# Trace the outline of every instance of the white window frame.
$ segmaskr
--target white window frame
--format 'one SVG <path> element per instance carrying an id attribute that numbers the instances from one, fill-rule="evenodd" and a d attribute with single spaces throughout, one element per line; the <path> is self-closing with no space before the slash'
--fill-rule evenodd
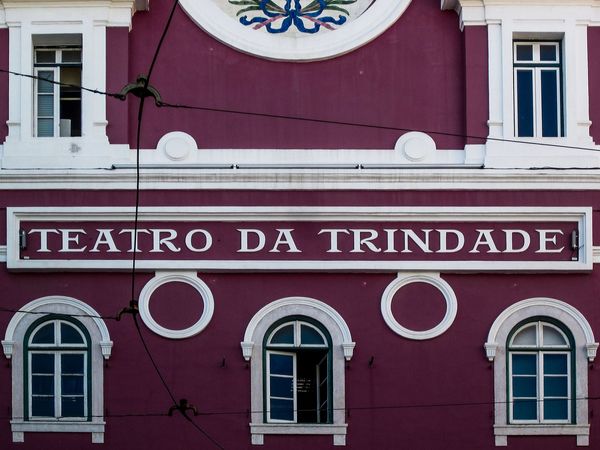
<path id="1" fill-rule="evenodd" d="M 551 7 L 537 0 L 441 0 L 441 9 L 453 9 L 459 13 L 460 27 L 471 26 L 487 26 L 488 44 L 488 90 L 489 109 L 488 122 L 489 132 L 485 147 L 484 164 L 486 168 L 514 169 L 547 167 L 568 168 L 589 168 L 598 166 L 598 159 L 588 149 L 599 149 L 590 134 L 588 48 L 588 27 L 600 25 L 600 11 L 595 0 L 583 0 L 576 2 L 554 2 Z M 515 138 L 514 101 L 513 44 L 515 40 L 562 41 L 563 97 L 563 137 Z"/>
<path id="2" fill-rule="evenodd" d="M 28 362 L 27 380 L 28 386 L 28 415 L 27 420 L 31 421 L 40 420 L 49 420 L 86 421 L 88 416 L 88 380 L 90 375 L 88 372 L 87 350 L 89 346 L 89 342 L 78 327 L 78 326 L 59 318 L 54 318 L 37 325 L 30 335 L 27 354 Z M 83 376 L 84 380 L 83 387 L 83 404 L 84 408 L 83 415 L 79 417 L 70 417 L 66 418 L 62 417 L 62 404 L 61 400 L 62 396 L 61 376 L 63 375 L 61 357 L 63 354 L 70 355 L 83 355 Z M 45 354 L 54 356 L 54 406 L 55 416 L 35 416 L 32 414 L 33 406 L 33 382 L 32 359 L 34 354 Z M 51 322 L 54 326 L 55 344 L 33 344 L 32 339 L 39 329 Z M 61 323 L 65 323 L 75 329 L 82 338 L 84 344 L 64 344 L 60 343 L 61 337 Z M 57 349 L 51 350 L 52 347 Z"/>
<path id="3" fill-rule="evenodd" d="M 33 50 L 41 36 L 60 40 L 61 36 L 81 35 L 82 39 L 82 86 L 106 92 L 107 86 L 106 70 L 107 66 L 106 32 L 108 27 L 130 27 L 135 9 L 135 0 L 114 1 L 90 0 L 74 4 L 58 0 L 32 0 L 25 2 L 13 2 L 0 5 L 0 27 L 7 27 L 9 32 L 9 71 L 25 74 L 34 74 Z M 86 168 L 111 167 L 114 163 L 115 153 L 108 150 L 121 150 L 126 153 L 127 145 L 110 145 L 107 134 L 106 96 L 82 91 L 81 136 L 61 137 L 57 134 L 53 139 L 39 138 L 35 135 L 34 84 L 30 78 L 11 75 L 8 79 L 9 84 L 8 115 L 8 134 L 4 143 L 0 143 L 3 147 L 3 153 L 0 157 L 3 168 Z"/>
<path id="4" fill-rule="evenodd" d="M 256 313 L 248 324 L 241 346 L 243 356 L 250 363 L 251 417 L 250 430 L 252 445 L 264 445 L 264 435 L 278 434 L 283 435 L 333 435 L 333 444 L 337 446 L 346 446 L 347 428 L 345 410 L 345 365 L 352 357 L 355 345 L 348 327 L 341 315 L 330 306 L 318 300 L 305 297 L 287 297 L 268 304 Z M 263 413 L 266 409 L 264 404 L 263 343 L 272 325 L 285 318 L 293 316 L 304 316 L 318 322 L 331 336 L 331 355 L 333 390 L 331 407 L 333 412 L 333 422 L 328 424 L 282 423 L 271 423 L 265 422 Z"/>
<path id="5" fill-rule="evenodd" d="M 516 345 L 509 345 L 509 358 L 507 358 L 507 367 L 509 384 L 508 387 L 509 397 L 508 401 L 509 409 L 509 421 L 513 424 L 534 424 L 539 423 L 570 424 L 572 420 L 572 393 L 571 350 L 569 346 L 546 346 L 542 341 L 543 327 L 551 327 L 557 331 L 562 335 L 566 342 L 570 341 L 560 328 L 548 322 L 538 320 L 526 323 L 514 332 L 512 339 L 524 328 L 533 325 L 536 329 L 536 346 Z M 514 394 L 512 388 L 513 373 L 512 366 L 512 355 L 519 355 L 517 354 L 532 355 L 536 355 L 536 396 L 534 399 L 537 405 L 537 419 L 533 420 L 522 420 L 514 419 Z M 544 394 L 544 380 L 546 376 L 544 369 L 544 359 L 546 355 L 557 355 L 567 355 L 567 383 L 568 387 L 567 394 L 568 405 L 567 412 L 567 419 L 561 420 L 549 420 L 544 418 L 544 402 L 546 398 Z"/>
<path id="6" fill-rule="evenodd" d="M 30 432 L 55 433 L 90 433 L 92 443 L 103 443 L 105 427 L 104 414 L 104 361 L 110 357 L 113 344 L 106 326 L 96 310 L 78 299 L 62 296 L 49 296 L 37 299 L 25 305 L 13 316 L 8 325 L 2 345 L 5 356 L 11 360 L 12 394 L 12 415 L 11 426 L 13 442 L 24 442 L 25 434 Z M 76 315 L 78 321 L 87 331 L 90 337 L 91 371 L 91 420 L 82 420 L 78 418 L 64 418 L 60 420 L 53 418 L 41 418 L 33 420 L 24 420 L 24 339 L 29 327 L 45 314 Z"/>
<path id="7" fill-rule="evenodd" d="M 39 136 L 38 121 L 40 117 L 38 114 L 39 92 L 39 79 L 33 79 L 34 87 L 33 132 L 34 137 L 43 139 L 46 138 L 53 138 L 62 137 L 60 123 L 61 117 L 61 85 L 56 83 L 62 83 L 61 74 L 61 67 L 65 66 L 69 68 L 69 65 L 64 63 L 62 57 L 63 51 L 70 51 L 77 50 L 82 52 L 82 45 L 71 46 L 66 48 L 53 47 L 45 48 L 38 45 L 34 45 L 33 52 L 34 69 L 33 70 L 34 76 L 38 77 L 40 72 L 54 72 L 53 80 L 55 83 L 53 85 L 53 136 Z M 46 66 L 36 62 L 37 54 L 38 51 L 42 51 L 53 52 L 55 56 L 55 63 L 48 63 Z M 73 67 L 79 68 L 83 75 L 83 68 L 82 61 L 78 64 L 74 62 Z M 79 101 L 81 104 L 81 110 L 83 113 L 83 92 L 80 91 Z M 70 138 L 77 138 L 81 136 L 63 136 Z"/>
<path id="8" fill-rule="evenodd" d="M 306 321 L 299 319 L 292 319 L 277 326 L 269 335 L 266 344 L 268 348 L 265 351 L 267 360 L 266 365 L 265 387 L 267 404 L 270 405 L 270 381 L 271 377 L 269 359 L 270 355 L 274 354 L 279 355 L 292 356 L 293 362 L 293 420 L 272 419 L 271 415 L 271 411 L 267 406 L 266 413 L 267 423 L 298 423 L 298 409 L 297 405 L 298 391 L 297 380 L 298 360 L 297 351 L 285 351 L 292 348 L 301 351 L 301 349 L 322 349 L 327 351 L 326 358 L 330 358 L 329 354 L 331 350 L 328 344 L 328 340 L 321 330 L 316 326 Z M 277 343 L 273 344 L 271 341 L 274 335 L 282 328 L 291 325 L 293 326 L 293 334 L 294 340 L 292 344 L 281 344 Z M 303 344 L 301 340 L 301 331 L 303 325 L 311 328 L 319 334 L 325 344 Z M 319 387 L 321 386 L 316 386 L 316 393 L 317 403 L 320 404 Z M 317 375 L 316 381 L 320 379 Z"/>
<path id="9" fill-rule="evenodd" d="M 532 76 L 532 87 L 534 104 L 533 107 L 533 134 L 532 138 L 543 138 L 543 121 L 542 96 L 541 87 L 542 83 L 541 76 L 542 71 L 551 71 L 555 73 L 557 89 L 556 93 L 557 105 L 557 136 L 551 136 L 555 138 L 563 137 L 563 131 L 564 127 L 562 121 L 563 102 L 561 85 L 563 81 L 562 66 L 562 57 L 561 53 L 562 45 L 556 41 L 530 41 L 516 40 L 513 44 L 513 67 L 514 105 L 514 123 L 515 137 L 520 138 L 520 132 L 518 124 L 518 113 L 519 99 L 517 76 L 517 72 L 530 72 Z M 553 61 L 541 61 L 540 54 L 540 45 L 553 45 L 556 49 L 557 60 Z M 517 60 L 517 47 L 522 45 L 531 45 L 533 48 L 533 59 L 530 61 L 521 61 Z"/>
<path id="10" fill-rule="evenodd" d="M 508 307 L 496 319 L 491 327 L 484 347 L 489 361 L 493 362 L 494 392 L 494 424 L 495 446 L 508 446 L 508 436 L 550 436 L 569 435 L 576 436 L 578 446 L 589 446 L 589 436 L 590 430 L 588 414 L 588 375 L 588 363 L 594 360 L 599 345 L 595 340 L 593 331 L 587 319 L 574 307 L 562 301 L 544 297 L 523 300 Z M 536 317 L 548 317 L 564 325 L 570 332 L 573 338 L 576 373 L 572 374 L 575 379 L 575 416 L 570 423 L 511 423 L 507 414 L 508 391 L 507 386 L 507 366 L 510 353 L 506 347 L 508 336 L 515 327 L 527 320 Z"/>

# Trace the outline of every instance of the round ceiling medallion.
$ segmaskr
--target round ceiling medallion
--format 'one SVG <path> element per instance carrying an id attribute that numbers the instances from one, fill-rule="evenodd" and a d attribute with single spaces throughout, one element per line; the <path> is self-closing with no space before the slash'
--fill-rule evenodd
<path id="1" fill-rule="evenodd" d="M 203 0 L 180 0 L 180 4 L 191 18 L 204 30 L 220 41 L 243 52 L 275 60 L 298 61 L 310 61 L 334 57 L 351 51 L 371 41 L 392 25 L 402 14 L 409 5 L 411 0 Z"/>

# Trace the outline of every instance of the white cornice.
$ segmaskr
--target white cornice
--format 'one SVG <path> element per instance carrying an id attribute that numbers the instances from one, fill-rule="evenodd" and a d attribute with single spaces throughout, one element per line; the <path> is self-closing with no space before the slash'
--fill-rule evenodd
<path id="1" fill-rule="evenodd" d="M 600 190 L 600 170 L 557 170 L 451 169 L 420 168 L 344 169 L 325 168 L 317 169 L 285 168 L 212 168 L 208 166 L 204 168 L 141 168 L 141 190 L 166 189 L 228 190 L 232 189 L 257 190 L 450 190 Z M 0 190 L 41 190 L 45 189 L 66 190 L 80 189 L 85 190 L 130 190 L 134 188 L 136 176 L 134 169 L 117 169 L 113 170 L 1 170 L 0 175 Z"/>
<path id="2" fill-rule="evenodd" d="M 34 20 L 41 20 L 48 22 L 59 20 L 64 16 L 63 12 L 68 11 L 68 17 L 77 16 L 77 8 L 81 11 L 93 11 L 94 20 L 103 21 L 109 26 L 131 26 L 131 18 L 136 11 L 135 0 L 0 0 L 0 28 L 6 27 L 7 24 L 28 22 Z"/>
<path id="3" fill-rule="evenodd" d="M 539 20 L 551 16 L 563 18 L 572 16 L 583 22 L 595 25 L 600 25 L 600 0 L 441 0 L 441 10 L 455 10 L 460 18 L 461 30 L 464 26 L 483 25 L 496 22 L 506 15 L 521 15 L 523 11 L 543 11 L 542 15 L 535 13 Z"/>

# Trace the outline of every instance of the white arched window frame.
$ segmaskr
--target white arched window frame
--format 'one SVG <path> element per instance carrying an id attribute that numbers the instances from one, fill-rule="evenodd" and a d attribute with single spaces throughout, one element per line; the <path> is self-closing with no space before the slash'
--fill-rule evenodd
<path id="1" fill-rule="evenodd" d="M 241 346 L 244 358 L 250 363 L 251 383 L 251 425 L 252 445 L 263 445 L 265 434 L 332 435 L 334 445 L 346 445 L 347 426 L 345 419 L 345 362 L 351 360 L 355 345 L 348 327 L 341 315 L 330 306 L 318 300 L 304 297 L 288 297 L 270 303 L 257 312 L 248 324 Z M 286 317 L 306 317 L 319 323 L 329 334 L 331 338 L 332 406 L 333 415 L 331 423 L 314 424 L 296 423 L 267 423 L 264 418 L 265 407 L 263 394 L 264 390 L 264 354 L 263 343 L 272 326 Z"/>
<path id="2" fill-rule="evenodd" d="M 33 301 L 23 306 L 12 318 L 8 325 L 2 345 L 5 356 L 11 360 L 12 376 L 12 413 L 11 428 L 14 442 L 24 442 L 25 432 L 91 433 L 92 443 L 103 443 L 105 428 L 103 398 L 103 378 L 104 360 L 110 357 L 113 344 L 106 326 L 104 322 L 93 308 L 77 299 L 61 296 L 48 296 Z M 51 316 L 75 316 L 79 325 L 85 328 L 90 338 L 90 362 L 91 392 L 89 420 L 73 419 L 49 420 L 25 420 L 25 402 L 30 400 L 24 398 L 25 393 L 24 378 L 24 349 L 26 336 L 31 327 L 47 314 Z"/>
<path id="3" fill-rule="evenodd" d="M 598 346 L 595 341 L 592 329 L 585 317 L 574 307 L 564 302 L 549 298 L 531 298 L 512 305 L 501 313 L 494 322 L 489 332 L 487 341 L 484 345 L 488 359 L 493 362 L 494 384 L 494 430 L 496 446 L 507 446 L 508 436 L 531 435 L 576 435 L 578 446 L 588 446 L 590 429 L 588 418 L 588 363 L 594 360 Z M 508 352 L 506 347 L 509 336 L 520 323 L 538 317 L 546 317 L 561 323 L 572 334 L 574 345 L 573 351 L 576 371 L 572 375 L 575 385 L 575 400 L 574 416 L 570 423 L 511 423 L 508 416 L 507 357 Z"/>

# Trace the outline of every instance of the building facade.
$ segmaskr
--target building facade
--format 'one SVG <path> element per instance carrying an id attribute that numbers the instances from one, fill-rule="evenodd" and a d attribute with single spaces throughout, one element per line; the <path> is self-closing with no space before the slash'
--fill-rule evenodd
<path id="1" fill-rule="evenodd" d="M 351 449 L 570 449 L 599 446 L 600 379 L 594 366 L 600 322 L 599 232 L 600 176 L 600 1 L 596 0 L 182 0 L 178 2 L 138 0 L 0 0 L 0 334 L 5 361 L 0 368 L 0 448 L 146 448 L 294 449 L 344 447 Z"/>

